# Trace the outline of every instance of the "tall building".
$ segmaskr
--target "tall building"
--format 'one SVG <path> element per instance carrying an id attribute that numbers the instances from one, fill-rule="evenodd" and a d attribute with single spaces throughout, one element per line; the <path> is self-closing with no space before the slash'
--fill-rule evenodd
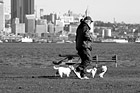
<path id="1" fill-rule="evenodd" d="M 25 32 L 27 33 L 34 34 L 35 32 L 35 15 L 33 14 L 31 15 L 26 15 L 25 22 Z"/>
<path id="2" fill-rule="evenodd" d="M 87 7 L 87 8 L 85 12 L 85 16 L 89 16 L 90 14 L 90 12 L 88 6 Z"/>
<path id="3" fill-rule="evenodd" d="M 34 14 L 34 0 L 23 0 L 24 2 L 24 13 L 27 14 Z"/>
<path id="4" fill-rule="evenodd" d="M 34 0 L 11 0 L 11 21 L 16 18 L 19 18 L 20 23 L 24 23 L 25 21 L 25 15 L 28 14 L 34 14 Z"/>
<path id="5" fill-rule="evenodd" d="M 53 25 L 50 21 L 50 23 L 48 23 L 48 32 L 50 33 L 54 33 L 55 32 L 54 29 L 54 23 Z"/>
<path id="6" fill-rule="evenodd" d="M 5 26 L 4 21 L 4 6 L 3 2 L 4 4 L 3 0 L 0 0 L 0 31 L 3 31 L 4 29 L 4 24 Z"/>
<path id="7" fill-rule="evenodd" d="M 15 18 L 13 21 L 13 25 L 12 26 L 13 32 L 11 32 L 17 35 L 23 33 L 25 33 L 25 23 L 19 23 L 19 18 Z"/>
<path id="8" fill-rule="evenodd" d="M 19 23 L 25 23 L 26 15 L 34 14 L 34 0 L 11 0 L 11 23 L 12 23 L 16 23 L 12 21 L 15 20 L 17 18 L 19 18 Z M 14 29 L 12 27 L 12 33 L 14 33 Z M 15 24 L 11 24 L 13 25 Z"/>
<path id="9" fill-rule="evenodd" d="M 42 9 L 40 9 L 40 18 L 43 18 L 44 12 L 44 10 Z"/>

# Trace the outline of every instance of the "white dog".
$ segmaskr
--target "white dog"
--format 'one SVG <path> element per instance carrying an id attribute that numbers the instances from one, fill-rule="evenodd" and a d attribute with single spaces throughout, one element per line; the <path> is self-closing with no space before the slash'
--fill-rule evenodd
<path id="1" fill-rule="evenodd" d="M 107 69 L 107 66 L 103 65 L 104 66 L 96 67 L 91 68 L 93 69 L 89 69 L 85 70 L 89 73 L 92 73 L 92 77 L 94 78 L 96 73 L 99 74 L 99 77 L 103 78 L 105 73 L 106 73 Z"/>
<path id="2" fill-rule="evenodd" d="M 60 66 L 62 67 L 57 66 L 59 67 L 53 66 L 54 69 L 57 70 L 57 71 L 61 78 L 63 77 L 63 73 L 64 74 L 68 77 L 69 77 L 71 72 L 71 68 L 69 67 L 64 67 Z"/>

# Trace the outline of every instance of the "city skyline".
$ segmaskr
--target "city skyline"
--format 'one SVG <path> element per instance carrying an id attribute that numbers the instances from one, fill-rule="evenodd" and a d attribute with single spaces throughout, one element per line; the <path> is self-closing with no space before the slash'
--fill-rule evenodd
<path id="1" fill-rule="evenodd" d="M 122 21 L 126 23 L 140 23 L 140 13 L 138 11 L 139 7 L 140 9 L 139 3 L 140 1 L 138 0 L 105 0 L 72 0 L 59 0 L 59 2 L 58 2 L 55 0 L 35 0 L 35 9 L 37 9 L 38 10 L 37 12 L 39 13 L 39 9 L 44 9 L 44 14 L 47 14 L 53 12 L 57 13 L 55 12 L 65 13 L 69 10 L 73 11 L 75 13 L 80 13 L 84 14 L 84 13 L 88 6 L 88 8 L 90 12 L 91 17 L 96 21 L 96 20 L 108 22 L 113 22 L 114 20 L 118 22 L 122 22 Z M 10 0 L 5 0 L 5 2 L 7 5 L 7 7 L 9 2 L 10 4 Z"/>

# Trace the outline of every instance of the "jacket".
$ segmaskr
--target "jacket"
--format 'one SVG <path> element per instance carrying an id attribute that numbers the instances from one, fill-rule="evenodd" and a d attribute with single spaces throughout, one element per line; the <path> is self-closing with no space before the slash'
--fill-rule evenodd
<path id="1" fill-rule="evenodd" d="M 92 42 L 92 34 L 90 33 L 90 29 L 91 29 L 88 24 L 83 21 L 82 20 L 76 31 L 76 48 L 77 50 L 85 48 L 89 48 L 88 49 L 92 50 L 92 46 L 91 48 Z"/>

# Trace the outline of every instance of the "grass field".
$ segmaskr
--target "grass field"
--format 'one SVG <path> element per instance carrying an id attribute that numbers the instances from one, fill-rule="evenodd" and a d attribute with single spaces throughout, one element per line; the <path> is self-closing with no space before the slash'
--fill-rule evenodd
<path id="1" fill-rule="evenodd" d="M 33 44 L 22 43 L 20 44 L 16 43 L 14 44 L 10 43 L 0 44 L 0 93 L 140 93 L 140 68 L 139 70 L 140 64 L 140 45 L 138 44 L 107 44 L 99 43 L 93 44 L 93 48 L 92 55 L 99 55 L 100 60 L 101 59 L 110 59 L 110 56 L 117 54 L 118 56 L 118 66 L 116 69 L 113 63 L 108 63 L 108 70 L 106 74 L 105 75 L 104 79 L 102 79 L 97 76 L 93 79 L 85 80 L 79 80 L 72 72 L 69 78 L 63 77 L 65 78 L 56 77 L 54 76 L 55 72 L 52 67 L 52 61 L 57 61 L 61 59 L 63 59 L 58 57 L 59 54 L 76 54 L 75 45 L 73 44 L 39 44 L 31 43 Z"/>

